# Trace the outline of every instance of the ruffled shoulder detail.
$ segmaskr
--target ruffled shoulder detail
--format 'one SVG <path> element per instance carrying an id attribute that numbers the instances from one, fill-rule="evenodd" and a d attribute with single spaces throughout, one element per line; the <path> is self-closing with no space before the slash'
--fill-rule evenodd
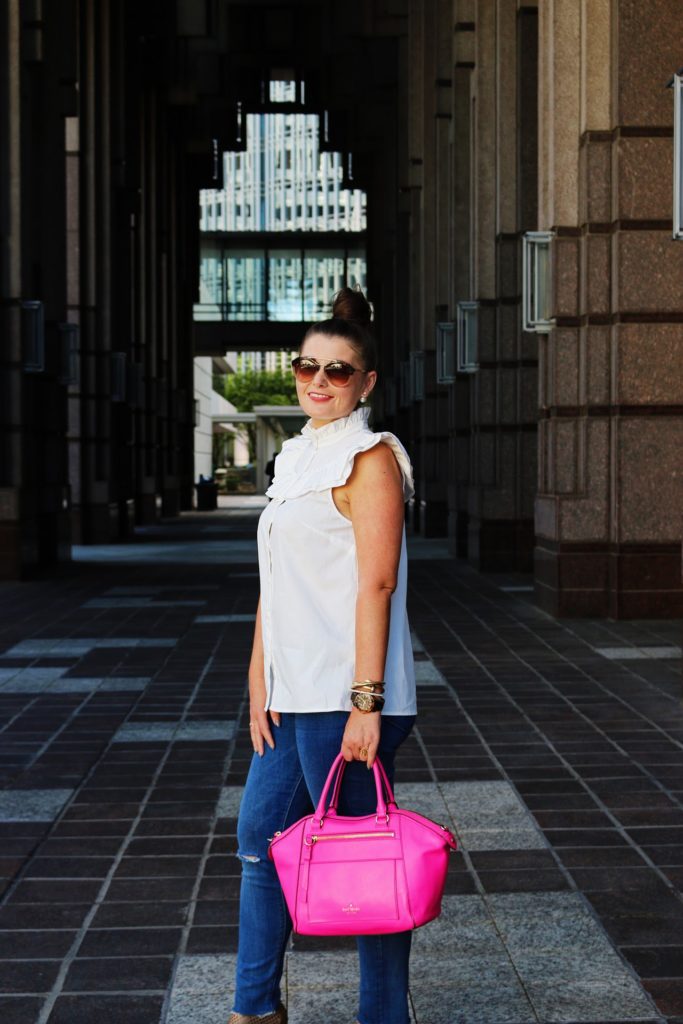
<path id="1" fill-rule="evenodd" d="M 403 481 L 404 501 L 408 501 L 414 493 L 412 466 L 407 451 L 397 437 L 391 432 L 373 432 L 369 430 L 360 430 L 348 436 L 345 444 L 338 444 L 316 449 L 306 442 L 305 438 L 294 438 L 286 441 L 275 462 L 275 478 L 265 494 L 271 498 L 292 499 L 313 491 L 324 491 L 344 484 L 351 473 L 356 455 L 371 448 L 380 443 L 385 443 L 392 449 L 401 470 Z"/>

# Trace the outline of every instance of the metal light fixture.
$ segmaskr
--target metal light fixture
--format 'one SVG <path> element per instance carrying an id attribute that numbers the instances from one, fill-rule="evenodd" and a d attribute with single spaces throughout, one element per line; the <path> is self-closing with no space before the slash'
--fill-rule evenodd
<path id="1" fill-rule="evenodd" d="M 546 231 L 534 231 L 523 234 L 523 260 L 522 301 L 523 331 L 547 334 L 554 325 L 551 315 L 551 280 L 550 247 L 554 232 Z"/>
<path id="2" fill-rule="evenodd" d="M 410 356 L 410 390 L 413 401 L 420 401 L 424 399 L 424 351 L 411 351 Z"/>
<path id="3" fill-rule="evenodd" d="M 442 384 L 454 382 L 457 368 L 455 326 L 454 322 L 442 322 L 436 324 L 436 348 L 437 382 Z"/>
<path id="4" fill-rule="evenodd" d="M 23 300 L 21 304 L 21 327 L 23 362 L 23 369 L 30 373 L 42 373 L 45 369 L 45 336 L 44 307 L 42 301 L 36 300 Z"/>
<path id="5" fill-rule="evenodd" d="M 463 373 L 472 373 L 478 371 L 478 313 L 479 303 L 475 301 L 460 301 L 457 305 L 457 371 Z"/>
<path id="6" fill-rule="evenodd" d="M 679 68 L 667 85 L 673 89 L 674 104 L 673 125 L 673 240 L 683 240 L 683 68 Z"/>

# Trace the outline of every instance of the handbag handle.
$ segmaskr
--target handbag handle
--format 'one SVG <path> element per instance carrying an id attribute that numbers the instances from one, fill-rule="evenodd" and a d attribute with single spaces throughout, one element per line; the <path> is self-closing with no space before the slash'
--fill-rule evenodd
<path id="1" fill-rule="evenodd" d="M 336 812 L 342 780 L 347 763 L 342 753 L 339 753 L 333 762 L 329 772 L 316 808 L 315 817 L 322 825 L 327 808 Z M 379 758 L 375 758 L 373 765 L 373 773 L 377 795 L 376 818 L 388 819 L 387 804 L 395 806 L 395 798 L 384 768 Z M 335 783 L 329 807 L 327 807 L 327 798 L 334 779 Z M 387 800 L 385 800 L 385 791 L 386 790 Z"/>

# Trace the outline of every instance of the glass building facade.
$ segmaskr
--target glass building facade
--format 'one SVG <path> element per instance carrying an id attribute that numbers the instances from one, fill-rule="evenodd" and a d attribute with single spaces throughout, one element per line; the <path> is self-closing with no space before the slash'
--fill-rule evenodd
<path id="1" fill-rule="evenodd" d="M 366 227 L 366 195 L 363 190 L 343 187 L 342 154 L 319 149 L 320 118 L 315 114 L 283 113 L 247 114 L 247 150 L 224 153 L 224 188 L 200 191 L 200 227 L 202 234 L 200 270 L 200 301 L 195 307 L 195 320 L 315 321 L 328 314 L 333 294 L 345 284 L 366 286 L 366 260 L 363 233 Z M 271 82 L 271 100 L 289 102 L 292 82 Z M 301 237 L 321 232 L 339 234 L 339 244 L 325 240 L 325 248 Z M 290 238 L 271 237 L 287 232 Z"/>

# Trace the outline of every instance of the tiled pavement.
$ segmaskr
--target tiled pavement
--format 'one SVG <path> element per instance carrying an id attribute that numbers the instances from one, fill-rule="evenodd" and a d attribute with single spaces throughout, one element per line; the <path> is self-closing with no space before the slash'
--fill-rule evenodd
<path id="1" fill-rule="evenodd" d="M 19 1024 L 223 1024 L 227 1015 L 236 941 L 235 819 L 250 753 L 245 714 L 245 676 L 257 590 L 253 533 L 258 501 L 238 499 L 217 513 L 195 514 L 142 532 L 127 546 L 76 550 L 77 562 L 40 581 L 0 585 L 0 866 L 4 889 L 0 913 L 0 1022 Z M 534 607 L 527 579 L 480 576 L 444 557 L 439 543 L 415 542 L 412 546 L 410 610 L 420 689 L 419 726 L 400 754 L 397 772 L 400 800 L 456 825 L 464 852 L 452 858 L 443 917 L 415 934 L 411 994 L 418 1023 L 683 1021 L 683 729 L 679 623 L 556 622 Z M 355 1010 L 356 963 L 349 941 L 296 939 L 287 958 L 285 982 L 292 1024 L 351 1024 Z"/>

